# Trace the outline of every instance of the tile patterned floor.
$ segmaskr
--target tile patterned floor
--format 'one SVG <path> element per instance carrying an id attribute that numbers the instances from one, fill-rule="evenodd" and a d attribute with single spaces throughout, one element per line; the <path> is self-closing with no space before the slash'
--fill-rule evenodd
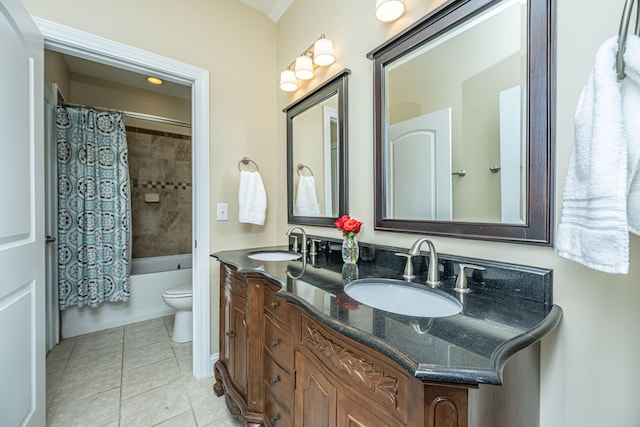
<path id="1" fill-rule="evenodd" d="M 172 328 L 173 316 L 128 325 L 64 340 L 50 352 L 47 358 L 47 426 L 118 427 L 143 427 L 147 426 L 178 427 L 239 427 L 243 425 L 229 414 L 222 397 L 216 397 L 212 390 L 213 378 L 197 380 L 192 377 L 192 343 L 177 344 L 170 341 L 169 335 Z"/>

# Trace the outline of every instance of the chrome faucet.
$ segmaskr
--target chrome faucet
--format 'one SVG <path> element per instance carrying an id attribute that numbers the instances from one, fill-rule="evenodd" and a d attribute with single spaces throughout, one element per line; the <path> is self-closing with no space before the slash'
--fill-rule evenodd
<path id="1" fill-rule="evenodd" d="M 427 279 L 426 284 L 432 287 L 437 287 L 440 283 L 439 274 L 438 259 L 437 254 L 435 248 L 433 244 L 429 239 L 425 238 L 421 238 L 413 243 L 409 251 L 409 255 L 414 256 L 420 255 L 420 249 L 423 243 L 427 243 L 429 247 L 429 261 Z"/>
<path id="2" fill-rule="evenodd" d="M 291 237 L 291 233 L 296 229 L 301 233 L 302 237 L 301 248 L 300 252 L 304 255 L 306 255 L 307 251 L 307 236 L 305 230 L 299 226 L 292 226 L 286 233 L 287 237 Z"/>

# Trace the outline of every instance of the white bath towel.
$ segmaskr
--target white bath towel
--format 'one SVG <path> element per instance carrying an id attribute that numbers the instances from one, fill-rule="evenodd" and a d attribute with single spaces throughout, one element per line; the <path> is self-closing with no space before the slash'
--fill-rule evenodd
<path id="1" fill-rule="evenodd" d="M 315 180 L 313 176 L 299 176 L 298 184 L 295 203 L 296 211 L 297 215 L 304 216 L 320 216 L 320 208 L 317 200 Z"/>
<path id="2" fill-rule="evenodd" d="M 263 225 L 265 221 L 267 203 L 266 192 L 259 172 L 246 171 L 242 170 L 240 173 L 240 177 L 238 197 L 239 203 L 239 222 L 244 223 L 250 223 L 259 225 Z"/>
<path id="3" fill-rule="evenodd" d="M 570 157 L 563 195 L 563 207 L 556 242 L 558 255 L 597 270 L 614 274 L 627 274 L 629 265 L 629 230 L 637 234 L 640 223 L 640 185 L 633 176 L 637 177 L 640 128 L 638 117 L 640 110 L 639 71 L 640 39 L 630 34 L 624 56 L 627 76 L 621 83 L 617 81 L 615 62 L 617 47 L 617 37 L 610 38 L 598 50 L 592 71 L 580 97 L 574 121 L 574 142 Z"/>

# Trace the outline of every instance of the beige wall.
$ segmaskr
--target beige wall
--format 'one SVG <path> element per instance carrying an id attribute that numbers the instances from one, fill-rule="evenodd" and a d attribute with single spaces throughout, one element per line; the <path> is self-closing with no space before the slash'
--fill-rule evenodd
<path id="1" fill-rule="evenodd" d="M 352 70 L 349 80 L 349 120 L 350 214 L 363 222 L 362 241 L 409 247 L 417 235 L 373 231 L 373 101 L 372 63 L 364 55 L 435 6 L 431 1 L 407 0 L 408 13 L 395 23 L 383 24 L 373 18 L 374 1 L 366 0 L 296 0 L 277 26 L 262 16 L 247 9 L 238 0 L 194 1 L 187 8 L 168 0 L 154 1 L 153 19 L 142 20 L 152 14 L 143 8 L 151 2 L 112 0 L 108 9 L 97 3 L 74 0 L 22 0 L 32 14 L 211 70 L 211 203 L 229 201 L 231 222 L 219 223 L 212 219 L 212 251 L 226 248 L 249 247 L 286 242 L 283 233 L 287 230 L 284 107 L 346 66 Z M 640 310 L 636 309 L 640 298 L 640 263 L 631 261 L 631 272 L 624 276 L 604 275 L 557 257 L 553 249 L 538 247 L 435 237 L 434 241 L 439 252 L 552 268 L 554 272 L 554 299 L 565 311 L 559 328 L 542 341 L 541 426 L 637 426 L 640 415 L 636 389 L 640 374 L 637 354 L 640 350 Z M 560 213 L 562 191 L 571 144 L 575 106 L 590 69 L 596 49 L 607 38 L 616 33 L 624 1 L 558 0 L 557 28 L 558 32 L 556 146 L 556 220 Z M 237 161 L 245 154 L 259 163 L 270 201 L 265 227 L 244 226 L 236 222 Z M 277 74 L 323 32 L 334 41 L 338 61 L 291 95 L 277 90 Z M 337 229 L 306 227 L 309 233 L 339 237 Z M 639 259 L 640 237 L 631 236 L 631 259 Z"/>
<path id="2" fill-rule="evenodd" d="M 640 375 L 640 366 L 637 362 L 640 349 L 640 311 L 636 308 L 640 300 L 640 263 L 632 261 L 640 258 L 640 237 L 631 236 L 631 272 L 623 277 L 599 273 L 558 257 L 553 249 L 529 246 L 433 237 L 436 247 L 441 252 L 550 268 L 554 270 L 554 299 L 564 309 L 564 317 L 556 331 L 542 341 L 541 426 L 598 426 L 637 427 L 640 420 L 640 407 L 636 391 Z M 352 70 L 349 83 L 349 144 L 350 214 L 364 222 L 361 240 L 407 247 L 419 236 L 415 235 L 373 231 L 374 212 L 372 187 L 373 163 L 372 62 L 365 58 L 366 53 L 426 13 L 433 1 L 406 0 L 408 13 L 395 23 L 385 24 L 376 21 L 373 15 L 374 2 L 367 0 L 295 0 L 289 12 L 279 21 L 277 66 L 282 69 L 322 32 L 334 40 L 338 63 L 292 95 L 280 92 L 277 111 L 329 76 L 346 67 Z M 556 219 L 559 219 L 562 192 L 573 132 L 573 118 L 578 97 L 590 70 L 596 50 L 605 39 L 617 32 L 624 0 L 610 0 L 607 4 L 594 0 L 563 0 L 557 2 L 558 61 L 557 65 L 556 164 Z M 278 119 L 278 164 L 280 186 L 285 186 L 284 119 Z M 337 230 L 307 227 L 309 232 L 338 238 Z M 280 217 L 278 237 L 287 228 L 283 212 Z"/>

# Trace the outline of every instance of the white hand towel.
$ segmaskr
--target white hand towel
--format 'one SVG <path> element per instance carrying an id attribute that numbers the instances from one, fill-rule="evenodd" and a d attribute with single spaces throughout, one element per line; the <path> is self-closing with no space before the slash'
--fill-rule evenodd
<path id="1" fill-rule="evenodd" d="M 250 223 L 259 225 L 263 225 L 265 220 L 267 204 L 266 192 L 259 172 L 243 171 L 240 171 L 240 177 L 238 197 L 239 203 L 239 222 L 244 223 Z"/>
<path id="2" fill-rule="evenodd" d="M 296 196 L 295 206 L 297 215 L 302 216 L 320 216 L 320 209 L 316 194 L 316 186 L 314 176 L 299 176 L 298 186 Z"/>
<path id="3" fill-rule="evenodd" d="M 640 38 L 634 34 L 627 37 L 626 47 L 624 56 L 626 77 L 623 82 L 623 108 L 627 141 L 627 150 L 628 154 L 627 165 L 628 176 L 627 213 L 628 228 L 633 234 L 640 235 Z"/>
<path id="4" fill-rule="evenodd" d="M 615 62 L 617 47 L 617 37 L 612 37 L 603 44 L 597 52 L 593 68 L 579 100 L 574 122 L 574 142 L 570 157 L 563 195 L 563 205 L 556 243 L 558 255 L 597 270 L 614 274 L 627 274 L 629 265 L 629 229 L 627 213 L 628 190 L 633 176 L 629 169 L 638 168 L 628 163 L 631 146 L 639 143 L 628 138 L 640 132 L 631 115 L 640 112 L 640 98 L 637 91 L 637 79 L 627 77 L 622 84 L 617 81 Z M 631 57 L 640 55 L 640 44 L 635 36 L 629 36 L 625 56 L 627 74 L 631 76 L 640 70 Z M 634 187 L 637 192 L 635 197 L 640 196 L 640 188 Z"/>

